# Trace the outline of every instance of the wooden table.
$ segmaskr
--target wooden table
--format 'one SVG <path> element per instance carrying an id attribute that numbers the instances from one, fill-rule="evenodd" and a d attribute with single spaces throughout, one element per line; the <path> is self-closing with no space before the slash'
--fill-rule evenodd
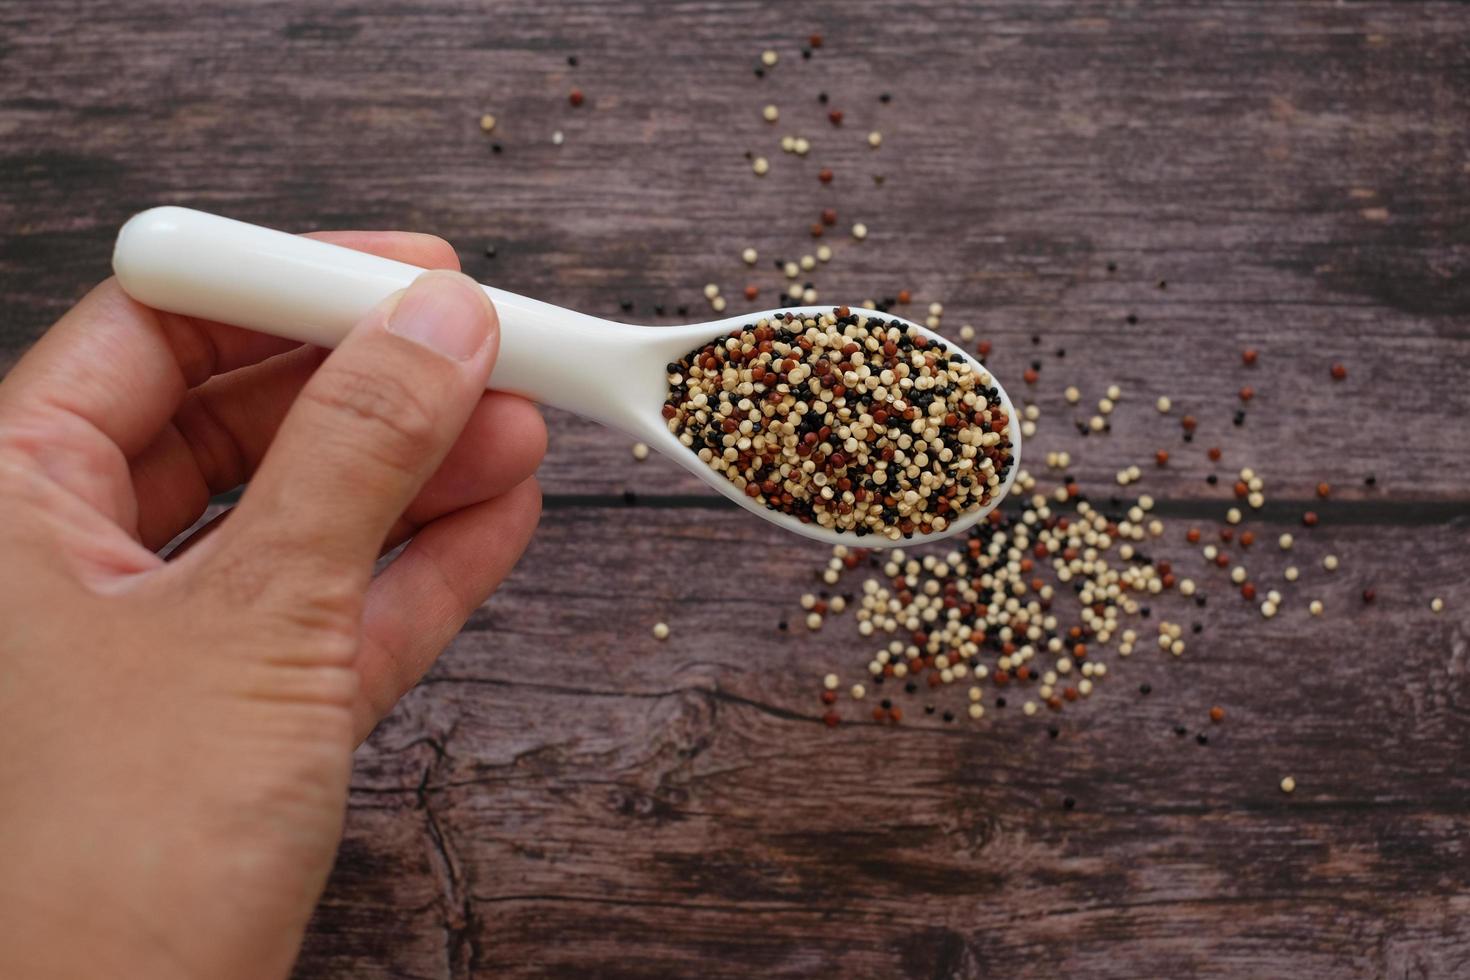
<path id="1" fill-rule="evenodd" d="M 1162 596 L 1135 652 L 1085 701 L 1030 719 L 986 689 L 987 717 L 947 724 L 921 706 L 964 709 L 964 686 L 906 696 L 903 725 L 879 725 L 844 695 L 839 728 L 822 725 L 821 676 L 858 680 L 873 649 L 846 614 L 809 634 L 796 603 L 828 555 L 724 505 L 667 461 L 632 462 L 625 437 L 553 412 L 540 534 L 517 572 L 359 754 L 342 854 L 299 963 L 300 977 L 1445 977 L 1470 975 L 1470 532 L 1470 9 L 1456 3 L 1178 2 L 680 2 L 80 2 L 0 6 L 0 367 L 106 271 L 113 232 L 133 210 L 178 201 L 288 228 L 394 227 L 438 232 L 458 246 L 466 271 L 498 285 L 602 315 L 659 323 L 706 315 L 701 285 L 717 281 L 738 310 L 747 281 L 770 303 L 786 283 L 769 261 L 813 250 L 806 228 L 827 205 L 840 211 L 832 262 L 812 275 L 825 299 L 914 294 L 910 315 L 941 299 L 946 333 L 973 322 L 1002 381 L 1042 409 L 1028 467 L 1051 488 L 1044 452 L 1066 450 L 1082 486 L 1104 501 L 1120 468 L 1137 463 L 1168 527 L 1153 550 L 1202 583 L 1208 607 Z M 1262 539 L 1244 560 L 1257 580 L 1286 592 L 1281 614 L 1267 621 L 1183 540 L 1187 526 L 1217 533 L 1237 468 L 1263 474 L 1270 502 L 1245 522 Z M 1073 427 L 1111 382 L 1124 388 L 1110 434 L 1083 438 Z M 1203 626 L 1177 661 L 1152 645 L 1158 617 Z M 780 133 L 808 134 L 816 149 L 803 161 L 775 146 Z M 1255 388 L 1244 426 L 1231 425 L 1241 385 Z M 751 70 L 767 46 L 782 58 L 762 79 Z M 745 152 L 769 156 L 773 172 L 756 180 Z M 826 41 L 808 62 L 798 51 L 813 30 Z M 1200 419 L 1194 443 L 1180 441 L 1185 411 Z M 842 232 L 858 219 L 872 230 L 861 245 Z M 1273 544 L 1287 530 L 1300 541 L 1290 556 Z"/>

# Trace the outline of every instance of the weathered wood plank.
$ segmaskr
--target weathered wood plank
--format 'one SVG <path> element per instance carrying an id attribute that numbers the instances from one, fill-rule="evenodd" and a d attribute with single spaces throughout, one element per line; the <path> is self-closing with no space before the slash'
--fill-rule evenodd
<path id="1" fill-rule="evenodd" d="M 304 975 L 344 976 L 361 964 L 335 933 L 402 888 L 404 906 L 418 910 L 438 887 L 465 966 L 505 976 L 671 976 L 697 968 L 715 975 L 981 976 L 986 975 L 1452 975 L 1469 961 L 1463 821 L 1470 792 L 1465 617 L 1429 613 L 1423 596 L 1441 591 L 1454 611 L 1467 603 L 1467 530 L 1322 527 L 1292 553 L 1304 570 L 1280 617 L 1265 622 L 1182 542 L 1182 521 L 1156 550 L 1199 578 L 1212 599 L 1203 610 L 1177 597 L 1157 600 L 1153 616 L 1204 624 L 1178 661 L 1144 645 L 1132 658 L 1108 657 L 1112 673 L 1088 702 L 1030 719 L 986 694 L 987 718 L 948 724 L 922 713 L 924 701 L 961 708 L 963 685 L 930 697 L 893 692 L 907 719 L 898 729 L 865 721 L 867 705 L 841 701 L 845 724 L 830 732 L 820 723 L 820 677 L 830 669 L 857 680 L 871 642 L 857 640 L 847 613 L 817 633 L 776 631 L 822 555 L 736 513 L 630 512 L 617 524 L 601 511 L 550 512 L 524 566 L 360 755 L 346 855 L 310 943 Z M 1265 552 L 1249 560 L 1263 578 L 1285 558 Z M 415 947 L 383 961 L 423 970 Z M 1329 549 L 1344 561 L 1333 575 L 1313 565 Z M 655 618 L 674 627 L 666 644 L 647 634 Z M 1306 615 L 1307 596 L 1328 602 L 1325 620 Z M 1300 786 L 1288 797 L 1276 785 L 1289 772 Z M 1229 713 L 1218 726 L 1205 718 L 1214 703 Z M 1379 598 L 1365 607 L 1357 593 L 1371 583 Z M 378 869 L 390 880 L 357 893 Z M 455 875 L 431 865 L 451 853 Z"/>
<path id="2" fill-rule="evenodd" d="M 1047 738 L 1045 722 L 989 705 L 984 722 L 944 725 L 915 706 L 899 729 L 868 724 L 850 703 L 837 731 L 821 725 L 816 682 L 829 669 L 855 680 L 868 653 L 842 618 L 808 635 L 793 602 L 825 555 L 730 509 L 678 498 L 700 487 L 667 461 L 631 462 L 624 437 L 557 414 L 543 480 L 553 505 L 522 569 L 359 755 L 343 853 L 297 972 L 303 977 L 606 976 L 1455 976 L 1470 968 L 1464 821 L 1470 813 L 1464 423 L 1470 412 L 1470 217 L 1466 7 L 1450 3 L 847 2 L 502 2 L 81 3 L 0 7 L 0 369 L 105 271 L 112 234 L 130 212 L 160 202 L 188 203 L 283 227 L 405 227 L 445 234 L 480 279 L 605 316 L 674 323 L 678 304 L 701 316 L 703 282 L 775 296 L 785 281 L 768 262 L 812 250 L 806 229 L 822 206 L 840 211 L 833 262 L 812 275 L 825 300 L 915 292 L 910 316 L 942 299 L 947 333 L 973 322 L 1014 395 L 1031 360 L 1040 360 L 1038 452 L 1067 449 L 1086 488 L 1103 497 L 1118 467 L 1138 463 L 1172 530 L 1158 552 L 1198 570 L 1177 529 L 1219 516 L 1229 492 L 1206 484 L 1206 447 L 1221 446 L 1220 477 L 1250 464 L 1269 481 L 1262 543 L 1293 524 L 1320 479 L 1335 489 L 1293 557 L 1305 571 L 1280 617 L 1265 623 L 1211 574 L 1202 632 L 1179 662 L 1142 649 Z M 1126 389 L 1110 436 L 1077 436 L 1061 389 L 1078 384 L 1088 410 L 1110 382 Z M 809 135 L 817 150 L 801 162 L 774 147 L 782 132 Z M 586 506 L 630 488 L 657 507 Z M 1251 572 L 1276 575 L 1284 556 L 1258 545 Z M 1238 388 L 1255 388 L 1244 427 L 1230 424 Z M 750 69 L 766 45 L 783 59 L 762 81 Z M 809 63 L 795 47 L 813 29 L 827 42 Z M 747 149 L 773 159 L 764 181 L 749 175 Z M 847 114 L 841 130 L 826 122 L 819 89 Z M 838 232 L 856 219 L 872 229 L 860 246 Z M 1176 426 L 1187 410 L 1201 421 L 1188 447 Z M 475 126 L 484 110 L 501 118 L 494 141 Z M 1334 577 L 1314 564 L 1330 549 L 1344 560 Z M 1316 594 L 1329 614 L 1312 621 L 1300 607 Z M 666 645 L 648 636 L 658 618 L 675 627 Z M 736 258 L 747 244 L 763 253 L 754 271 Z M 783 111 L 775 128 L 758 118 L 766 101 Z M 1450 603 L 1443 617 L 1424 608 L 1431 591 Z M 1172 732 L 1210 728 L 1207 747 Z"/>
<path id="3" fill-rule="evenodd" d="M 1035 396 L 1054 421 L 1068 420 L 1059 391 L 1076 381 L 1092 403 L 1108 381 L 1122 383 L 1137 407 L 1164 391 L 1205 421 L 1201 441 L 1294 447 L 1274 461 L 1281 480 L 1302 487 L 1344 455 L 1412 498 L 1463 499 L 1463 471 L 1449 432 L 1470 412 L 1466 315 L 1470 310 L 1470 209 L 1464 190 L 1470 93 L 1454 79 L 1470 41 L 1463 8 L 1441 4 L 1118 5 L 1009 3 L 955 10 L 944 4 L 815 5 L 800 24 L 782 7 L 685 3 L 644 19 L 642 3 L 575 4 L 552 16 L 536 4 L 305 5 L 301 3 L 113 6 L 12 8 L 5 26 L 5 98 L 0 101 L 0 266 L 10 310 L 0 343 L 11 355 L 105 271 L 112 233 L 132 210 L 178 200 L 285 227 L 395 226 L 437 231 L 459 245 L 468 271 L 500 285 L 601 314 L 672 321 L 677 304 L 703 314 L 700 285 L 717 280 L 733 298 L 751 281 L 771 300 L 785 282 L 764 260 L 811 250 L 805 229 L 826 204 L 873 229 L 861 247 L 835 234 L 836 259 L 813 275 L 824 297 L 858 299 L 913 288 L 917 305 L 943 299 L 951 331 L 968 320 L 997 345 L 992 363 L 1014 391 L 1033 355 L 1046 364 Z M 544 476 L 554 492 L 608 493 L 643 480 L 623 467 L 627 442 L 595 426 L 560 417 Z M 1245 382 L 1261 393 L 1243 432 L 1229 426 L 1233 393 Z M 1128 428 L 1117 455 L 1149 457 L 1167 437 Z M 773 142 L 783 132 L 809 133 L 818 149 L 805 161 L 779 153 Z M 778 44 L 786 59 L 762 81 L 749 71 L 763 45 Z M 1113 454 L 1075 453 L 1079 475 L 1110 476 Z M 848 115 L 841 130 L 826 124 L 815 92 L 828 90 Z M 828 40 L 810 63 L 795 57 L 796 41 L 814 27 Z M 485 109 L 501 117 L 496 156 L 475 123 Z M 773 157 L 773 174 L 757 182 L 742 155 L 752 149 Z M 1262 365 L 1247 379 L 1236 367 L 1245 344 L 1263 349 Z M 691 493 L 698 483 L 666 467 L 657 483 Z M 1347 385 L 1324 383 L 1332 360 L 1351 365 Z M 764 254 L 752 273 L 736 257 L 750 243 Z M 766 100 L 784 109 L 778 127 L 758 118 Z M 582 110 L 565 104 L 573 84 L 590 95 Z M 869 126 L 886 132 L 881 152 L 865 146 Z M 825 189 L 812 176 L 824 164 L 839 176 Z M 1379 391 L 1394 392 L 1390 406 L 1369 408 Z"/>

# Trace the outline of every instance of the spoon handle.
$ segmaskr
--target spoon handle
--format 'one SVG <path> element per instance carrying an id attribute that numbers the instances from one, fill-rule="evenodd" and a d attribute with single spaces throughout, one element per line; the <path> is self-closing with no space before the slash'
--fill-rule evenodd
<path id="1" fill-rule="evenodd" d="M 119 232 L 112 263 L 125 292 L 143 304 L 165 311 L 223 322 L 323 347 L 335 347 L 364 315 L 391 293 L 405 288 L 424 270 L 416 266 L 186 208 L 158 207 L 133 216 Z M 630 376 L 619 373 L 619 361 L 634 361 L 650 329 L 610 322 L 483 285 L 497 309 L 501 325 L 500 352 L 488 387 L 515 393 L 640 435 L 649 423 L 632 392 L 625 388 Z M 640 390 L 651 380 L 637 376 Z"/>

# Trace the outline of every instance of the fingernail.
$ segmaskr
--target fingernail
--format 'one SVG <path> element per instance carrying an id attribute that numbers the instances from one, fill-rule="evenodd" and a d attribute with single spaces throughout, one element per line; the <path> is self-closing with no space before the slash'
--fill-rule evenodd
<path id="1" fill-rule="evenodd" d="M 484 344 L 488 334 L 490 317 L 486 302 L 478 287 L 460 274 L 432 272 L 420 276 L 409 286 L 388 318 L 387 328 L 390 332 L 421 345 L 451 360 L 464 361 L 474 356 Z"/>

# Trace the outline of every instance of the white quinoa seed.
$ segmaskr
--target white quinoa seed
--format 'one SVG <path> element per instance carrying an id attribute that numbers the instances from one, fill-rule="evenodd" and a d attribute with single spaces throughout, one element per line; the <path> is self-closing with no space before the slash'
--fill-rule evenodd
<path id="1" fill-rule="evenodd" d="M 1431 599 L 1430 606 L 1431 611 L 1437 614 L 1442 612 L 1445 608 L 1445 604 L 1443 599 L 1439 597 L 1435 597 Z"/>
<path id="2" fill-rule="evenodd" d="M 762 118 L 769 123 L 775 123 L 779 118 L 779 110 L 777 106 L 773 104 L 768 104 L 762 109 Z"/>
<path id="3" fill-rule="evenodd" d="M 1120 401 L 1122 392 L 1120 387 L 1116 385 L 1110 385 L 1106 391 L 1106 397 L 1114 402 Z"/>
<path id="4" fill-rule="evenodd" d="M 1156 402 L 1156 408 L 1159 413 L 1166 414 L 1171 411 L 1172 405 L 1171 400 L 1166 396 L 1159 396 Z"/>
<path id="5" fill-rule="evenodd" d="M 1064 398 L 1070 404 L 1076 404 L 1080 401 L 1081 395 L 1080 390 L 1074 386 L 1068 386 L 1064 392 Z"/>
<path id="6" fill-rule="evenodd" d="M 1322 616 L 1324 609 L 1324 604 L 1319 600 L 1312 600 L 1309 604 L 1308 608 L 1311 615 L 1316 616 Z"/>
<path id="7" fill-rule="evenodd" d="M 723 296 L 716 296 L 711 302 L 711 308 L 717 313 L 724 312 L 727 307 L 727 302 Z"/>
<path id="8" fill-rule="evenodd" d="M 1297 580 L 1299 576 L 1299 570 L 1294 566 L 1288 566 L 1283 573 L 1285 579 L 1290 582 L 1293 582 Z"/>
<path id="9" fill-rule="evenodd" d="M 720 295 L 720 288 L 718 284 L 714 283 L 709 283 L 704 286 L 703 291 L 705 298 L 711 300 Z"/>
<path id="10" fill-rule="evenodd" d="M 1293 793 L 1296 788 L 1296 781 L 1293 776 L 1288 775 L 1281 778 L 1279 785 L 1282 792 L 1288 794 Z"/>
<path id="11" fill-rule="evenodd" d="M 824 263 L 829 261 L 832 257 L 832 249 L 828 246 L 824 244 L 818 247 L 816 251 L 816 256 L 819 261 Z"/>
<path id="12" fill-rule="evenodd" d="M 495 129 L 497 122 L 496 116 L 487 113 L 480 117 L 479 124 L 482 131 L 487 134 L 491 133 Z"/>
<path id="13" fill-rule="evenodd" d="M 1323 568 L 1328 571 L 1335 571 L 1339 566 L 1339 560 L 1336 555 L 1328 554 L 1322 560 Z"/>
<path id="14" fill-rule="evenodd" d="M 1239 509 L 1232 507 L 1227 510 L 1226 515 L 1226 520 L 1228 524 L 1236 525 L 1240 523 L 1242 519 L 1242 514 Z"/>
<path id="15" fill-rule="evenodd" d="M 866 694 L 866 690 L 863 684 L 854 684 L 850 690 L 850 696 L 855 700 L 862 700 Z"/>
<path id="16" fill-rule="evenodd" d="M 764 176 L 769 170 L 769 161 L 764 157 L 756 157 L 752 163 L 753 172 L 758 176 Z"/>
<path id="17" fill-rule="evenodd" d="M 777 51 L 767 49 L 761 53 L 760 59 L 763 66 L 768 67 L 772 67 L 776 65 L 779 59 Z"/>
<path id="18" fill-rule="evenodd" d="M 883 138 L 881 132 L 875 130 L 870 132 L 867 137 L 867 141 L 870 147 L 875 149 L 881 146 Z"/>
<path id="19" fill-rule="evenodd" d="M 981 388 L 990 377 L 952 351 L 930 353 L 890 321 L 869 319 L 841 310 L 797 318 L 792 314 L 756 322 L 691 354 L 670 370 L 669 428 L 705 462 L 760 504 L 780 485 L 783 509 L 830 528 L 901 538 L 899 524 L 924 534 L 944 529 L 952 515 L 981 505 L 1001 481 L 1006 448 L 1004 431 L 993 431 L 988 421 L 995 406 Z M 834 485 L 852 465 L 871 467 L 868 479 L 882 489 L 888 503 Z M 831 399 L 820 378 L 875 393 L 860 401 Z M 906 391 L 931 388 L 935 379 L 943 381 L 943 397 L 922 400 L 922 416 L 906 400 Z M 810 425 L 813 407 L 831 434 L 819 446 Z M 912 630 L 920 629 L 922 604 L 912 612 Z M 813 374 L 812 363 L 823 365 L 826 375 Z M 743 356 L 726 360 L 724 354 L 740 349 Z M 880 410 L 889 420 L 877 422 L 871 413 Z M 759 400 L 740 395 L 765 392 Z M 954 415 L 947 429 L 940 419 Z"/>
<path id="20" fill-rule="evenodd" d="M 862 240 L 866 238 L 868 233 L 867 225 L 861 223 L 855 223 L 850 230 L 853 238 L 858 240 Z"/>
<path id="21" fill-rule="evenodd" d="M 633 445 L 632 450 L 632 454 L 635 460 L 642 461 L 648 458 L 650 451 L 648 446 L 644 443 L 638 442 Z"/>
<path id="22" fill-rule="evenodd" d="M 944 309 L 942 304 L 936 301 L 930 304 L 928 310 L 929 315 L 934 316 L 942 316 L 944 312 Z"/>
<path id="23" fill-rule="evenodd" d="M 959 330 L 959 337 L 962 342 L 969 342 L 973 340 L 976 334 L 972 325 L 965 324 L 961 326 Z"/>
<path id="24" fill-rule="evenodd" d="M 823 679 L 823 685 L 828 690 L 836 690 L 840 683 L 840 679 L 836 673 L 827 673 Z"/>
<path id="25" fill-rule="evenodd" d="M 1281 550 L 1286 551 L 1291 549 L 1294 543 L 1294 537 L 1289 533 L 1283 533 L 1278 540 L 1278 544 Z"/>
<path id="26" fill-rule="evenodd" d="M 821 614 L 814 611 L 807 615 L 806 620 L 806 624 L 809 630 L 819 630 L 823 624 L 823 618 Z"/>
<path id="27" fill-rule="evenodd" d="M 666 623 L 660 622 L 654 625 L 652 629 L 652 634 L 655 639 L 662 640 L 667 639 L 670 633 L 670 628 Z"/>
<path id="28" fill-rule="evenodd" d="M 797 137 L 794 141 L 793 150 L 799 156 L 806 156 L 809 152 L 811 148 L 810 142 L 807 138 L 801 137 Z"/>
<path id="29" fill-rule="evenodd" d="M 758 259 L 758 253 L 756 249 L 752 247 L 747 247 L 742 252 L 741 258 L 746 265 L 754 265 Z"/>
<path id="30" fill-rule="evenodd" d="M 981 719 L 984 715 L 985 711 L 983 705 L 977 703 L 973 703 L 968 706 L 968 713 L 971 718 L 977 720 Z"/>
<path id="31" fill-rule="evenodd" d="M 799 261 L 800 270 L 809 271 L 815 268 L 816 264 L 816 258 L 812 255 L 808 254 L 801 257 Z"/>

